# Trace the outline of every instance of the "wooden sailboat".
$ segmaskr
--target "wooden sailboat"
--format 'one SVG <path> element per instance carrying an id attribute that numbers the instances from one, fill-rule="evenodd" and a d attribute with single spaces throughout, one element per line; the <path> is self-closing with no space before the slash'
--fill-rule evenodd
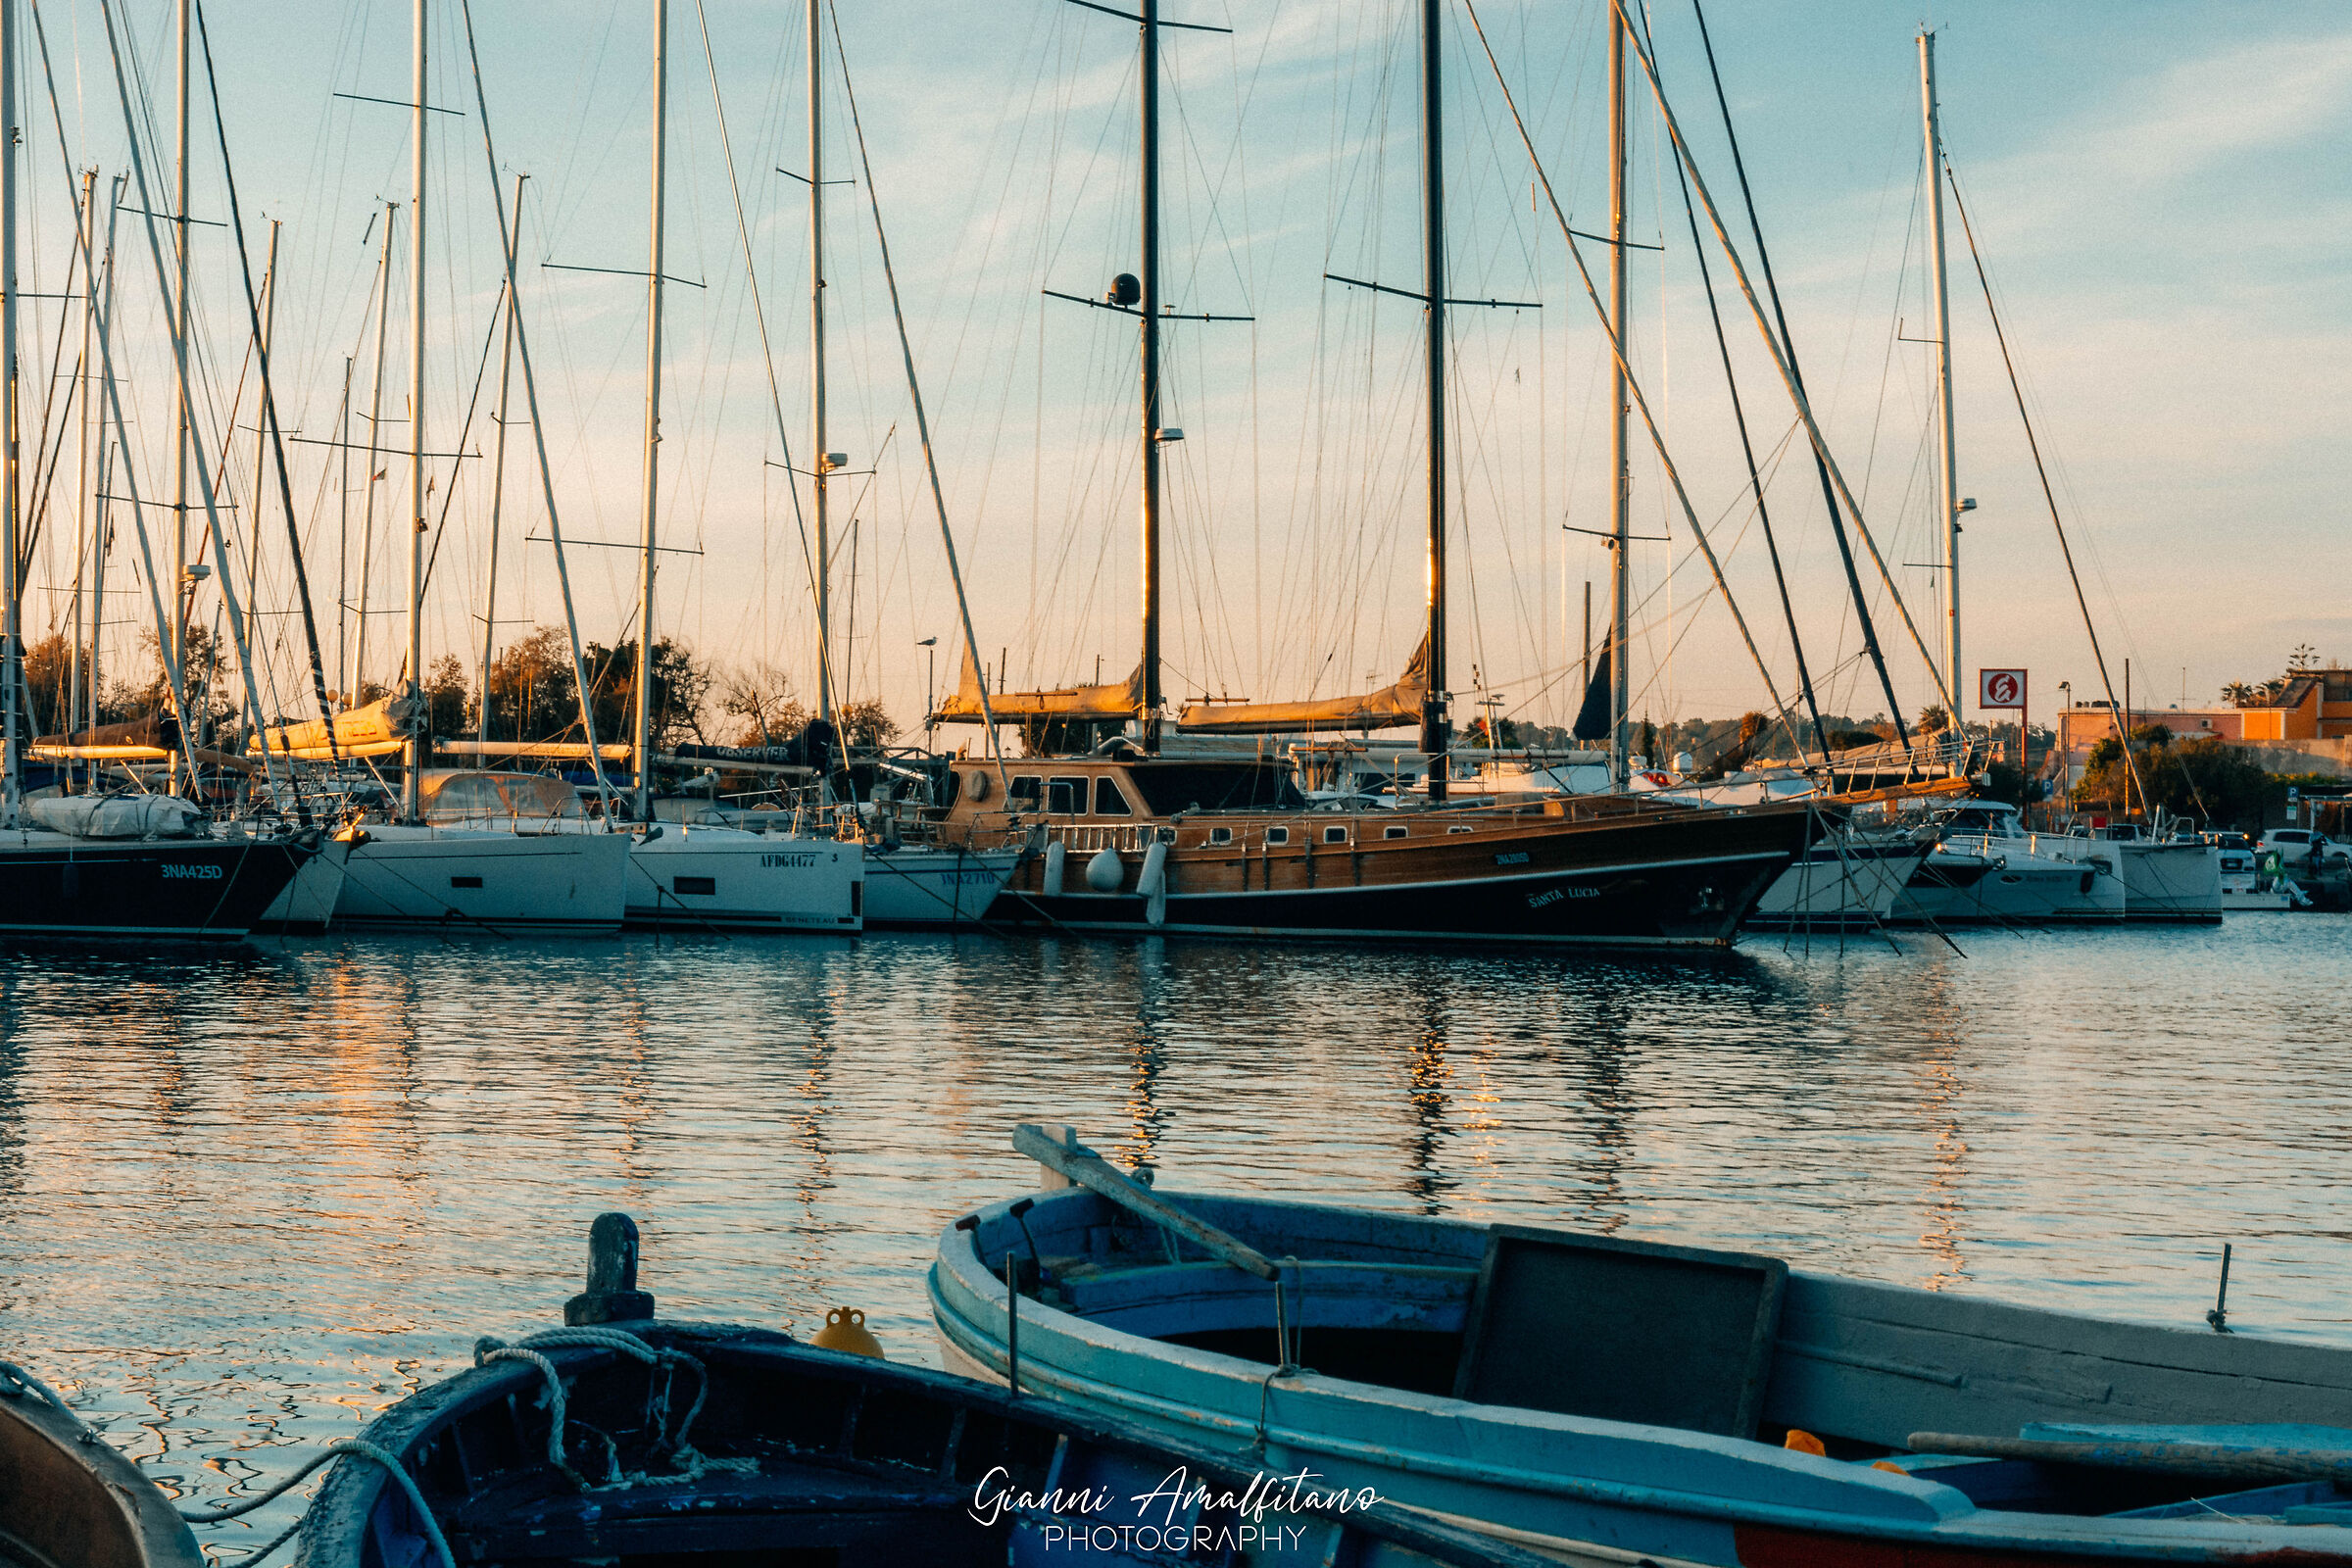
<path id="1" fill-rule="evenodd" d="M 1417 724 L 1431 765 L 1425 810 L 1310 813 L 1284 767 L 1263 758 L 1161 757 L 1158 448 L 1179 434 L 1160 425 L 1157 56 L 1157 3 L 1145 0 L 1141 16 L 1142 277 L 1121 277 L 1102 307 L 1138 316 L 1142 342 L 1143 635 L 1139 667 L 1126 683 L 1020 693 L 985 693 L 967 661 L 959 693 L 937 715 L 948 722 L 1020 722 L 1034 741 L 1131 726 L 1134 738 L 1107 741 L 1084 758 L 1038 758 L 1012 768 L 1004 798 L 993 799 L 989 769 L 961 768 L 947 824 L 962 843 L 996 846 L 1044 824 L 1047 852 L 1016 873 L 996 912 L 1078 929 L 1617 943 L 1729 943 L 1746 912 L 1828 820 L 1818 808 L 1801 804 L 1706 810 L 1617 797 L 1447 809 L 1446 328 L 1440 6 L 1425 0 L 1421 22 L 1423 291 L 1426 326 L 1428 589 L 1426 636 L 1402 677 L 1384 692 L 1321 702 L 1190 706 L 1178 727 L 1207 735 L 1279 734 Z"/>

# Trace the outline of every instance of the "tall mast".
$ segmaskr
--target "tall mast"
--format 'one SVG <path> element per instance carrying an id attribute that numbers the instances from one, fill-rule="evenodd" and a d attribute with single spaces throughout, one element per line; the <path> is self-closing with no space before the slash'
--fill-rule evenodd
<path id="1" fill-rule="evenodd" d="M 821 118 L 821 0 L 808 0 L 807 69 L 810 290 L 809 310 L 812 439 L 812 510 L 815 546 L 815 601 L 818 637 L 819 717 L 832 720 L 834 684 L 830 640 L 828 484 L 832 462 L 827 443 L 824 294 L 823 187 Z"/>
<path id="2" fill-rule="evenodd" d="M 1630 483 L 1627 377 L 1623 358 L 1613 358 L 1611 368 L 1610 462 L 1611 507 L 1610 754 L 1612 781 L 1622 790 L 1630 780 Z M 1612 8 L 1608 56 L 1611 243 L 1609 249 L 1610 327 L 1620 345 L 1628 342 L 1626 267 L 1627 188 L 1626 24 L 1622 13 Z"/>
<path id="3" fill-rule="evenodd" d="M 354 613 L 354 650 L 343 687 L 346 707 L 356 705 L 358 690 L 365 685 L 377 471 L 374 460 L 389 450 L 380 445 L 381 411 L 389 314 L 390 257 L 398 203 L 385 204 L 383 236 L 379 257 L 376 328 L 368 419 L 369 442 L 366 444 L 366 496 L 363 509 L 362 551 L 357 608 Z"/>
<path id="4" fill-rule="evenodd" d="M 1443 176 L 1441 37 L 1443 0 L 1422 0 L 1420 52 L 1421 79 L 1420 122 L 1426 339 L 1425 343 L 1428 438 L 1427 465 L 1427 603 L 1428 691 L 1424 701 L 1421 747 L 1429 757 L 1428 797 L 1436 805 L 1447 799 L 1446 640 L 1446 290 Z"/>
<path id="5" fill-rule="evenodd" d="M 1937 374 L 1938 492 L 1942 513 L 1941 546 L 1944 611 L 1944 684 L 1957 710 L 1961 688 L 1961 662 L 1959 558 L 1960 501 L 1956 493 L 1956 467 L 1950 358 L 1950 321 L 1946 269 L 1943 189 L 1934 61 L 1934 33 L 1925 30 L 1919 35 L 1924 145 L 1930 188 L 1928 205 L 1936 316 L 1936 344 Z M 1956 710 L 1948 716 L 1955 730 L 1962 715 Z"/>
<path id="6" fill-rule="evenodd" d="M 420 776 L 424 750 L 422 735 L 421 593 L 423 576 L 425 396 L 425 283 L 427 225 L 426 189 L 427 0 L 415 0 L 413 23 L 411 338 L 408 564 L 407 672 L 411 689 L 417 699 L 417 710 L 412 713 L 404 759 L 404 817 L 414 822 L 421 813 Z"/>
<path id="7" fill-rule="evenodd" d="M 247 559 L 246 607 L 249 621 L 258 609 L 258 559 L 269 448 L 268 421 L 261 417 L 257 406 L 255 470 L 252 497 L 253 515 L 247 533 Z M 265 361 L 273 333 L 275 291 L 275 270 L 280 221 L 271 220 L 261 295 L 261 327 L 258 350 Z"/>
<path id="8" fill-rule="evenodd" d="M 19 476 L 20 387 L 17 372 L 17 151 L 21 135 L 17 82 L 15 0 L 0 0 L 0 443 L 4 443 L 4 496 L 0 496 L 0 721 L 5 735 L 0 741 L 0 821 L 16 824 L 22 799 L 20 737 L 22 679 Z"/>
<path id="9" fill-rule="evenodd" d="M 177 67 L 175 210 L 173 214 L 176 275 L 172 331 L 176 354 L 184 355 L 190 328 L 190 163 L 189 150 L 191 98 L 190 40 L 191 0 L 178 0 L 176 11 Z M 188 562 L 187 516 L 188 454 L 192 439 L 192 412 L 189 388 L 183 380 L 178 392 L 172 465 L 173 551 L 172 561 L 172 622 L 170 631 L 174 656 L 185 672 L 189 612 L 186 572 Z M 190 715 L 177 715 L 184 724 Z"/>
<path id="10" fill-rule="evenodd" d="M 655 21 L 651 226 L 648 308 L 647 382 L 644 432 L 639 630 L 634 697 L 634 815 L 640 822 L 650 818 L 653 749 L 651 693 L 656 552 L 665 179 L 666 49 L 667 0 L 654 0 Z"/>
<path id="11" fill-rule="evenodd" d="M 93 395 L 101 400 L 97 413 L 97 448 L 92 486 L 92 555 L 85 728 L 97 727 L 100 702 L 101 662 L 98 651 L 105 623 L 105 574 L 109 553 L 110 509 L 107 504 L 108 439 L 104 397 L 111 391 L 111 360 L 106 351 L 104 324 L 111 315 L 114 298 L 114 251 L 120 209 L 128 175 L 119 172 L 111 183 L 107 235 L 103 253 L 102 275 L 95 296 L 99 322 L 98 357 L 86 366 L 97 386 Z"/>
<path id="12" fill-rule="evenodd" d="M 79 358 L 77 477 L 82 491 L 76 523 L 75 568 L 73 589 L 72 687 L 61 730 L 69 733 L 80 727 L 84 679 L 94 680 L 94 670 L 85 670 L 85 638 L 94 646 L 94 616 L 84 618 L 84 586 L 90 567 L 97 487 L 92 474 L 92 433 L 95 400 L 92 390 L 97 254 L 95 200 L 96 166 L 83 171 L 81 201 L 81 249 L 84 276 L 82 344 Z M 69 777 L 79 774 L 79 766 L 72 766 Z"/>
<path id="13" fill-rule="evenodd" d="M 491 666 L 495 635 L 497 572 L 509 407 L 510 374 L 512 366 L 517 305 L 511 283 L 506 291 L 506 318 L 503 330 L 493 461 L 489 541 L 486 569 L 480 678 L 480 703 L 477 714 L 477 745 L 487 744 Z M 505 270 L 510 280 L 514 276 L 519 223 L 509 230 Z M 515 209 L 518 214 L 525 174 L 515 174 Z M 591 754 L 591 765 L 601 770 L 602 762 Z"/>
<path id="14" fill-rule="evenodd" d="M 1145 752 L 1159 751 L 1161 703 L 1160 476 L 1159 81 L 1157 0 L 1142 0 L 1140 102 L 1141 273 L 1139 306 L 1141 315 L 1142 618 L 1140 731 Z"/>

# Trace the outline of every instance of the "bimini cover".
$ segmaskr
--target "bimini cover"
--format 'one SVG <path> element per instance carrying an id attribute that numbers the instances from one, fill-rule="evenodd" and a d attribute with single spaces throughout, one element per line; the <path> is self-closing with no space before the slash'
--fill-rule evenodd
<path id="1" fill-rule="evenodd" d="M 420 779 L 420 804 L 424 816 L 431 821 L 456 821 L 473 818 L 544 818 L 579 815 L 576 793 L 570 784 L 558 778 L 521 772 L 455 769 L 426 771 Z"/>
<path id="2" fill-rule="evenodd" d="M 117 795 L 45 798 L 29 802 L 29 812 L 34 822 L 43 828 L 80 838 L 96 840 L 181 839 L 210 837 L 209 823 L 203 811 L 192 803 L 175 797 L 157 795 Z"/>

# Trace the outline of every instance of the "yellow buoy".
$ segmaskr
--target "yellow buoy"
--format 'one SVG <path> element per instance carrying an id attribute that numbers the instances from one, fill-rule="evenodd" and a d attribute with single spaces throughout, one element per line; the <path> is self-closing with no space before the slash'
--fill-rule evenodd
<path id="1" fill-rule="evenodd" d="M 824 1326 L 812 1336 L 809 1342 L 813 1347 L 881 1359 L 887 1359 L 881 1344 L 864 1326 L 865 1314 L 858 1308 L 835 1307 L 828 1310 Z"/>
<path id="2" fill-rule="evenodd" d="M 1826 1446 L 1819 1438 L 1800 1429 L 1789 1428 L 1785 1439 L 1785 1448 L 1826 1457 Z"/>

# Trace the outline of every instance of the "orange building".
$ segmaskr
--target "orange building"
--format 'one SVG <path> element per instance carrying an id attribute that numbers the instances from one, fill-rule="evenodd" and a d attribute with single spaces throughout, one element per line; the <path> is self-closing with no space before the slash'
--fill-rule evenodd
<path id="1" fill-rule="evenodd" d="M 2178 740 L 2220 739 L 2238 744 L 2257 745 L 2341 739 L 2352 735 L 2352 669 L 2330 667 L 2294 671 L 2283 677 L 2275 691 L 2250 698 L 2242 705 L 2205 709 L 2133 709 L 2129 716 L 2132 728 L 2163 724 Z M 2068 760 L 2070 784 L 2079 781 L 2089 752 L 2099 741 L 2117 733 L 2112 714 L 2104 705 L 2079 704 L 2060 711 L 2058 749 Z"/>

